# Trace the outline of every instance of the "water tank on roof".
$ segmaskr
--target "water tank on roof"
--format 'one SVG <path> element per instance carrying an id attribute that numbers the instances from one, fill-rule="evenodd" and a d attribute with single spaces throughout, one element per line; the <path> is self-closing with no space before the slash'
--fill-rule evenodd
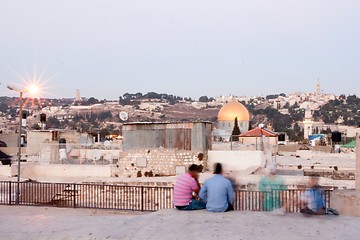
<path id="1" fill-rule="evenodd" d="M 283 134 L 279 134 L 278 137 L 278 141 L 284 142 L 285 140 L 285 134 L 281 133 Z"/>
<path id="2" fill-rule="evenodd" d="M 332 132 L 332 142 L 337 143 L 341 142 L 342 135 L 341 132 L 337 131 L 333 131 L 335 132 Z"/>
<path id="3" fill-rule="evenodd" d="M 46 114 L 42 113 L 40 115 L 40 121 L 41 123 L 45 123 L 46 121 Z"/>

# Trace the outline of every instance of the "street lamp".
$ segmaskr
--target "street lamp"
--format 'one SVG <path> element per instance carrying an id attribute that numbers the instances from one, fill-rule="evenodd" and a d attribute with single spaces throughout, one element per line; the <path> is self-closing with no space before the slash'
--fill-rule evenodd
<path id="1" fill-rule="evenodd" d="M 20 196 L 20 172 L 21 152 L 21 137 L 22 123 L 21 118 L 22 120 L 23 104 L 23 94 L 24 92 L 28 92 L 32 94 L 36 94 L 38 91 L 38 90 L 37 86 L 33 85 L 26 89 L 22 90 L 16 87 L 9 85 L 8 84 L 7 88 L 12 91 L 15 91 L 19 93 L 19 102 L 20 106 L 19 113 L 19 124 L 18 143 L 18 164 L 17 179 L 16 198 L 16 204 L 19 204 Z"/>

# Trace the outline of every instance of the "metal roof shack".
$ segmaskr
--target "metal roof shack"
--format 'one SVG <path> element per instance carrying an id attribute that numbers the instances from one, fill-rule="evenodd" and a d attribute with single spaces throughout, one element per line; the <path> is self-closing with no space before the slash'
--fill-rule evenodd
<path id="1" fill-rule="evenodd" d="M 156 148 L 173 149 L 194 151 L 205 152 L 211 148 L 211 134 L 212 124 L 208 122 L 136 122 L 132 123 L 127 123 L 122 126 L 123 136 L 123 147 L 124 151 L 136 149 L 149 149 Z"/>

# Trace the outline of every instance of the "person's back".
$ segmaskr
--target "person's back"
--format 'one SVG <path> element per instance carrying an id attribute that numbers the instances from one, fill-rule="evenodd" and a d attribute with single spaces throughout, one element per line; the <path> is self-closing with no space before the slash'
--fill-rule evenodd
<path id="1" fill-rule="evenodd" d="M 318 185 L 319 181 L 319 177 L 316 175 L 312 175 L 309 179 L 309 183 L 310 187 L 309 189 L 305 191 L 301 198 L 301 212 L 305 214 L 310 214 L 321 215 L 325 214 L 325 203 L 324 199 L 325 195 L 324 189 L 320 186 Z"/>
<path id="2" fill-rule="evenodd" d="M 231 203 L 234 197 L 234 194 L 231 182 L 222 175 L 222 169 L 220 166 L 220 171 L 215 171 L 215 175 L 210 179 L 206 180 L 200 191 L 199 195 L 201 199 L 206 200 L 206 207 L 208 211 L 215 212 L 222 212 L 226 211 L 233 210 Z"/>
<path id="3" fill-rule="evenodd" d="M 304 197 L 305 198 L 306 198 L 308 203 L 307 207 L 315 212 L 321 209 L 325 208 L 325 201 L 324 203 L 325 192 L 323 188 L 319 186 L 314 186 L 316 187 L 312 187 L 306 191 L 305 190 Z"/>

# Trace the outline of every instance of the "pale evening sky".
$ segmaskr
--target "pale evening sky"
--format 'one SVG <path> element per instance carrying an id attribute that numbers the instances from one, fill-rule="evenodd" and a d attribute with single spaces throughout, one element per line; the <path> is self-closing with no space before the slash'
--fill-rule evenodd
<path id="1" fill-rule="evenodd" d="M 335 1 L 323 0 L 215 0 L 102 0 L 30 0 L 0 0 L 0 95 L 16 96 L 6 88 L 6 84 L 20 85 L 22 81 L 20 77 L 33 76 L 36 70 L 37 77 L 47 81 L 45 97 L 73 97 L 79 88 L 82 96 L 104 99 L 116 99 L 126 92 L 147 92 L 152 91 L 196 98 L 203 95 L 213 96 L 226 95 L 263 95 L 283 92 L 314 91 L 318 77 L 325 92 L 351 94 L 360 92 L 360 0 Z"/>

